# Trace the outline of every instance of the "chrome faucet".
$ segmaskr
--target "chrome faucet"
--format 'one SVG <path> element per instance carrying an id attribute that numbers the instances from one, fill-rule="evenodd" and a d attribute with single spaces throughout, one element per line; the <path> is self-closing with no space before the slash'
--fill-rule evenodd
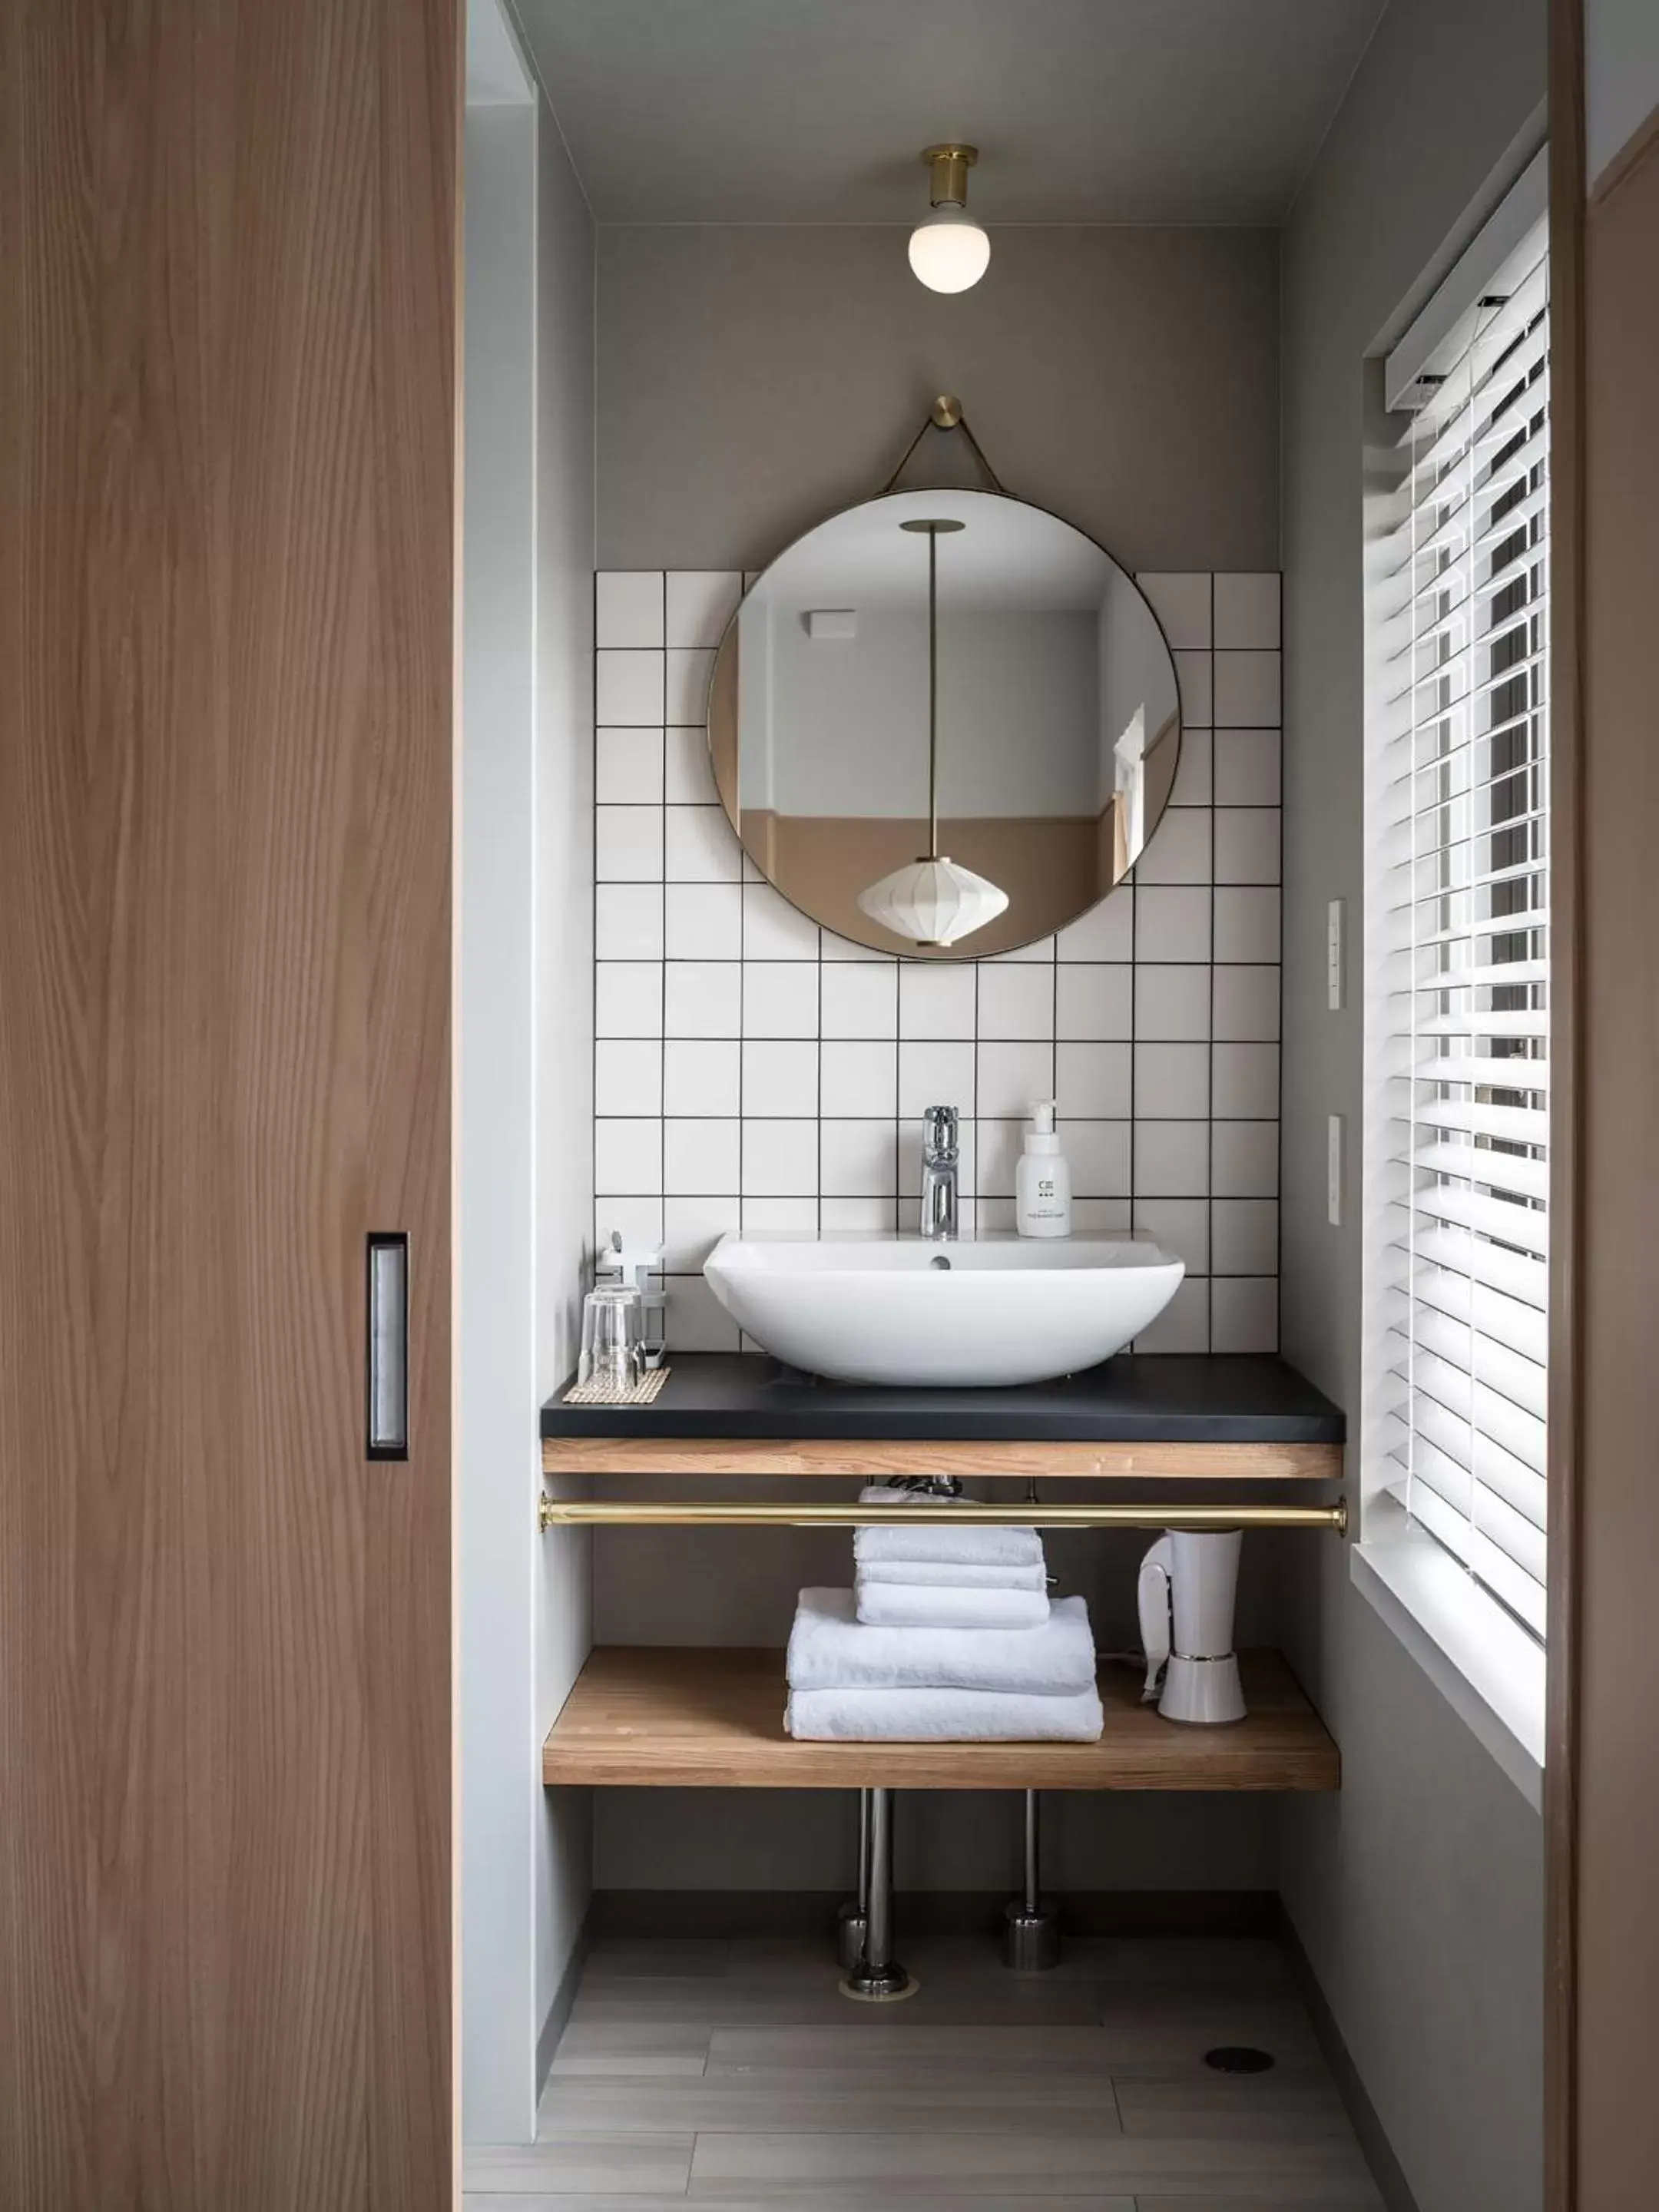
<path id="1" fill-rule="evenodd" d="M 920 1218 L 920 1235 L 928 1241 L 955 1241 L 958 1234 L 958 1114 L 954 1107 L 935 1106 L 925 1109 L 922 1117 L 922 1154 Z"/>

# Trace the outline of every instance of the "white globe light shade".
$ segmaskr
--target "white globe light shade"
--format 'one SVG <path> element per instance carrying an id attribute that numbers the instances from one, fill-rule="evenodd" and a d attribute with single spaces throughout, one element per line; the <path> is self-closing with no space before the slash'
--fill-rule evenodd
<path id="1" fill-rule="evenodd" d="M 939 209 L 911 233 L 908 254 L 914 274 L 927 287 L 942 294 L 958 293 L 972 287 L 983 276 L 990 257 L 990 241 L 986 232 L 961 209 L 947 205 Z"/>
<path id="2" fill-rule="evenodd" d="M 896 935 L 919 944 L 949 945 L 985 926 L 1005 911 L 1010 902 L 1006 894 L 987 879 L 944 857 L 916 860 L 860 891 L 856 903 L 866 915 Z"/>

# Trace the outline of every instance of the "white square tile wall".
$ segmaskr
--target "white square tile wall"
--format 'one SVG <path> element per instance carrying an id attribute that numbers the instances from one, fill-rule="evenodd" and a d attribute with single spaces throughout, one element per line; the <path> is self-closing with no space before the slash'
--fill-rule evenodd
<path id="1" fill-rule="evenodd" d="M 703 715 L 713 654 L 744 585 L 736 572 L 627 572 L 597 578 L 595 1239 L 616 1229 L 665 1243 L 671 1342 L 683 1350 L 738 1348 L 738 1334 L 700 1278 L 702 1258 L 726 1231 L 887 1230 L 915 1226 L 921 1110 L 943 1102 L 962 1111 L 963 1228 L 1012 1228 L 1013 1179 L 1029 1099 L 1057 1095 L 1079 1232 L 1144 1230 L 1183 1258 L 1188 1276 L 1136 1350 L 1262 1352 L 1277 1346 L 1279 971 L 1279 588 L 1276 574 L 1160 574 L 1139 577 L 1175 652 L 1184 710 L 1182 753 L 1172 800 L 1130 884 L 1054 938 L 1010 957 L 950 964 L 893 960 L 841 939 L 792 908 L 746 862 L 718 804 L 708 760 Z"/>

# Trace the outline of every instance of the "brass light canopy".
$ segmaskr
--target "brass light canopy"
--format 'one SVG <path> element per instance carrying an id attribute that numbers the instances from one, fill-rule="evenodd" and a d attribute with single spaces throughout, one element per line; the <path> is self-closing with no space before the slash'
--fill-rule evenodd
<path id="1" fill-rule="evenodd" d="M 979 281 L 989 262 L 990 241 L 984 229 L 966 215 L 968 171 L 979 159 L 976 148 L 954 140 L 925 149 L 921 158 L 929 169 L 931 205 L 934 212 L 912 232 L 908 253 L 914 274 L 929 289 L 946 295 L 966 290 Z"/>
<path id="2" fill-rule="evenodd" d="M 968 185 L 968 170 L 978 162 L 978 149 L 965 143 L 952 142 L 933 146 L 921 152 L 921 160 L 930 170 L 930 201 L 934 207 L 947 205 L 965 207 Z"/>

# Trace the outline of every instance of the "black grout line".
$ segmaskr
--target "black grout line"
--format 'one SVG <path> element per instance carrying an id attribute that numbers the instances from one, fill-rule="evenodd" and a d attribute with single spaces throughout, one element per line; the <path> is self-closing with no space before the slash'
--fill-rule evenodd
<path id="1" fill-rule="evenodd" d="M 1149 961 L 1071 961 L 1056 963 L 1064 971 L 1098 968 L 1127 969 L 1137 966 L 1157 968 L 1260 968 L 1278 969 L 1281 963 L 1268 959 L 1213 962 L 1192 959 Z M 806 956 L 759 956 L 747 963 L 734 956 L 669 956 L 670 962 L 681 957 L 697 960 L 700 964 L 738 966 L 811 966 L 817 964 Z M 728 884 L 713 885 L 691 879 L 670 879 L 664 884 L 656 878 L 604 879 L 597 889 L 702 888 L 733 888 Z M 876 968 L 880 963 L 872 961 L 823 963 L 829 969 Z M 987 1042 L 1042 1042 L 1041 1037 L 999 1036 L 993 1034 Z M 1225 884 L 1212 888 L 1230 889 L 1244 888 L 1278 889 L 1273 885 L 1245 886 Z M 964 1036 L 949 1039 L 913 1038 L 910 1042 L 969 1041 Z M 1017 965 L 1036 969 L 1048 963 L 1033 962 Z M 1196 885 L 1182 887 L 1201 890 L 1211 887 Z"/>
<path id="2" fill-rule="evenodd" d="M 975 1109 L 975 1228 L 979 1220 L 980 1184 L 982 1165 L 977 1133 L 980 1116 L 977 1110 L 980 1093 L 980 1055 L 982 1045 L 988 1041 L 981 1036 L 981 983 L 982 970 L 981 963 L 975 963 L 973 969 L 974 1032 L 972 1059 L 971 1095 Z"/>
<path id="3" fill-rule="evenodd" d="M 1210 1101 L 1206 1230 L 1206 1258 L 1207 1268 L 1213 1268 L 1215 1233 L 1215 1151 L 1214 1062 L 1216 1018 L 1216 909 L 1215 881 L 1217 872 L 1214 791 L 1214 750 L 1216 660 L 1216 606 L 1215 576 L 1212 571 L 1209 578 L 1211 668 L 1210 854 L 1210 945 L 1209 1014 L 1207 1042 L 1207 1086 Z M 1206 1287 L 1205 1350 L 1214 1349 L 1214 1316 L 1212 1291 Z"/>
<path id="4" fill-rule="evenodd" d="M 1140 886 L 1132 862 L 1126 887 L 1131 902 L 1129 914 L 1130 985 L 1129 1039 L 1130 1066 L 1129 1070 L 1130 1096 L 1128 1176 L 1130 1192 L 1130 1230 L 1133 1236 L 1139 1225 L 1137 1210 L 1140 1200 L 1137 1190 L 1135 1124 L 1139 1103 L 1136 1068 L 1139 934 L 1143 916 Z"/>
<path id="5" fill-rule="evenodd" d="M 1278 869 L 1279 885 L 1279 976 L 1275 1086 L 1276 1103 L 1279 1105 L 1277 1171 L 1278 1188 L 1281 1194 L 1284 1187 L 1284 1139 L 1282 1107 L 1283 1045 L 1284 877 L 1284 728 L 1285 698 L 1284 647 L 1283 573 L 1279 583 L 1277 639 L 1279 655 L 1279 726 L 1277 734 L 1278 769 Z M 1283 1210 L 1277 1200 L 1274 1233 L 1273 1350 L 1278 1351 L 1283 1340 L 1283 1296 L 1281 1285 L 1283 1257 Z M 1346 940 L 1343 946 L 1345 965 L 1348 953 Z"/>
<path id="6" fill-rule="evenodd" d="M 666 931 L 666 807 L 663 809 L 660 842 L 664 864 L 664 887 L 659 893 L 659 926 L 663 939 L 662 994 L 663 1034 L 659 1083 L 665 1106 L 666 1103 L 666 1050 L 668 1033 L 667 999 L 668 975 Z M 665 724 L 662 738 L 663 756 L 663 787 L 665 798 L 667 738 L 665 724 L 666 643 L 666 571 L 661 576 L 660 600 L 664 655 L 663 665 Z M 659 1140 L 662 1188 L 665 1194 L 661 1205 L 663 1237 L 666 1238 L 666 1116 L 665 1112 Z M 668 1316 L 663 1316 L 665 1334 Z"/>
<path id="7" fill-rule="evenodd" d="M 820 1117 L 809 1111 L 765 1111 L 749 1114 L 675 1111 L 668 1113 L 605 1110 L 594 1115 L 595 1121 L 659 1120 L 719 1123 L 748 1121 L 817 1123 L 821 1118 L 832 1122 L 855 1122 L 878 1127 L 892 1119 L 885 1114 L 838 1114 Z M 1082 1115 L 1068 1117 L 1068 1125 L 1082 1128 L 1175 1127 L 1193 1129 L 1206 1122 L 1206 1115 L 1167 1114 L 1163 1115 Z M 1022 1125 L 1027 1117 L 1022 1110 L 963 1117 L 966 1126 L 972 1127 L 977 1121 L 999 1125 Z M 1221 1124 L 1227 1127 L 1276 1127 L 1276 1116 L 1225 1116 Z M 653 1042 L 650 1040 L 603 1039 L 603 1042 Z M 1217 1194 L 1225 1199 L 1239 1194 L 1223 1192 Z"/>
<path id="8" fill-rule="evenodd" d="M 1232 1269 L 1211 1270 L 1206 1275 L 1191 1270 L 1191 1279 L 1253 1282 L 1270 1282 L 1276 1279 L 1262 1273 Z M 704 1280 L 701 1268 L 665 1268 L 659 1271 L 665 1280 L 694 1282 Z M 844 1202 L 857 1206 L 886 1204 L 886 1194 L 853 1194 Z M 1081 1198 L 1080 1204 L 1121 1205 L 1122 1200 Z M 638 1203 L 638 1196 L 623 1194 L 617 1198 L 617 1202 Z M 1013 1202 L 993 1194 L 993 1202 Z M 718 1194 L 722 1201 L 732 1200 L 733 1194 Z M 611 1194 L 600 1194 L 600 1202 L 606 1202 Z M 698 1203 L 713 1202 L 699 1194 Z M 831 1203 L 842 1202 L 838 1196 L 832 1196 Z M 771 1194 L 750 1194 L 763 1198 Z M 787 1203 L 788 1194 L 781 1194 Z"/>
<path id="9" fill-rule="evenodd" d="M 748 1038 L 746 1033 L 746 995 L 740 978 L 739 991 L 738 1053 L 738 1218 L 740 1232 L 744 1226 L 744 1203 L 742 1188 L 744 1179 L 744 1064 Z M 743 881 L 743 847 L 738 845 L 737 896 L 738 908 L 739 954 L 746 972 L 747 901 Z M 738 1328 L 738 1342 L 741 1348 L 743 1332 Z"/>
<path id="10" fill-rule="evenodd" d="M 1141 1037 L 1138 1042 L 1142 1052 L 1186 1048 L 1203 1050 L 1211 1041 L 1200 1037 Z M 1130 1048 L 1133 1041 L 1127 1037 L 1106 1035 L 1064 1036 L 1056 1042 L 1066 1046 L 1117 1046 Z M 738 1032 L 670 1032 L 665 1042 L 737 1043 Z M 815 1043 L 810 1034 L 760 1031 L 748 1036 L 747 1042 Z M 866 1036 L 833 1036 L 822 1041 L 829 1048 L 844 1044 L 886 1045 L 896 1042 L 890 1034 Z M 1223 1048 L 1276 1046 L 1279 1040 L 1272 1036 L 1220 1038 L 1212 1042 Z M 969 1037 L 901 1037 L 896 1041 L 905 1046 L 974 1044 Z M 658 1042 L 655 1030 L 646 1032 L 599 1032 L 599 1042 Z M 1000 1048 L 1029 1045 L 1042 1048 L 1048 1039 L 990 1036 L 981 1041 L 987 1047 Z M 1223 1113 L 1217 1119 L 1278 1121 L 1278 1114 Z M 1139 1119 L 1207 1119 L 1207 1115 L 1140 1115 Z M 655 962 L 610 961 L 605 966 L 659 966 Z M 1084 1115 L 1074 1119 L 1127 1119 L 1130 1115 Z M 1009 1118 L 1009 1114 L 994 1114 L 988 1118 Z"/>
<path id="11" fill-rule="evenodd" d="M 598 781 L 599 746 L 597 687 L 597 644 L 592 687 L 593 717 L 591 759 L 594 801 L 589 840 L 592 880 L 590 885 L 590 933 L 594 951 L 590 1003 L 592 1012 L 592 1034 L 588 1054 L 590 1131 L 590 1160 L 595 1158 L 598 1113 L 598 1066 L 599 1042 L 599 987 L 600 979 L 598 953 L 599 929 Z M 590 1204 L 588 1230 L 592 1250 L 596 1257 L 599 1236 L 597 1219 L 598 1194 L 593 1194 Z M 599 624 L 599 573 L 595 570 L 590 606 L 595 640 Z M 587 1288 L 585 1255 L 581 1291 L 584 1296 Z M 532 913 L 538 908 L 532 885 Z M 596 1169 L 590 1170 L 592 1181 L 598 1182 Z"/>
<path id="12" fill-rule="evenodd" d="M 899 973 L 896 964 L 894 975 L 894 1023 L 892 1044 L 894 1084 L 891 1146 L 894 1165 L 894 1191 L 890 1224 L 895 1235 L 899 1234 L 902 1224 L 902 1202 L 899 1183 L 902 1155 L 901 1139 L 902 1123 L 899 1111 L 900 1097 L 899 1085 L 901 1058 L 898 1013 Z"/>
<path id="13" fill-rule="evenodd" d="M 823 931 L 820 926 L 814 969 L 816 1036 L 815 1041 L 816 1119 L 814 1194 L 816 1226 L 820 1237 L 823 1232 Z"/>

